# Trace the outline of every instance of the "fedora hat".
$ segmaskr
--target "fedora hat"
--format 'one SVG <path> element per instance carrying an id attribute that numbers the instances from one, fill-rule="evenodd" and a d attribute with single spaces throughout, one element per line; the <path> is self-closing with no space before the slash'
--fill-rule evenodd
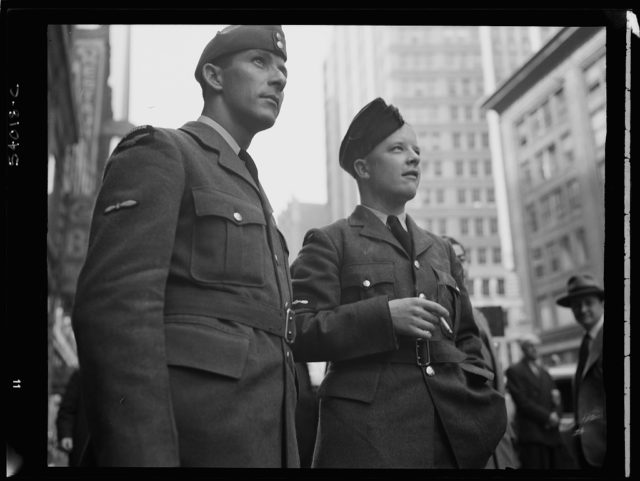
<path id="1" fill-rule="evenodd" d="M 604 291 L 592 276 L 588 274 L 582 275 L 575 275 L 570 278 L 567 283 L 567 294 L 556 301 L 557 304 L 564 307 L 570 307 L 572 299 L 580 296 L 591 295 L 597 295 L 602 299 L 604 296 Z"/>

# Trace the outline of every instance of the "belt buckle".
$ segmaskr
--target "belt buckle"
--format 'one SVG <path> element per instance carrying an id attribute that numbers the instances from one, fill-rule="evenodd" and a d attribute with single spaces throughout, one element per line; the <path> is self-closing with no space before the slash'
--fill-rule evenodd
<path id="1" fill-rule="evenodd" d="M 295 311 L 289 307 L 286 311 L 285 318 L 285 339 L 287 343 L 292 343 L 294 339 L 294 334 L 295 322 L 294 324 Z"/>
<path id="2" fill-rule="evenodd" d="M 430 340 L 416 339 L 416 362 L 419 367 L 424 370 L 425 374 L 430 377 L 436 374 L 431 364 L 430 353 Z M 423 351 L 422 347 L 424 347 L 425 354 L 421 351 Z"/>

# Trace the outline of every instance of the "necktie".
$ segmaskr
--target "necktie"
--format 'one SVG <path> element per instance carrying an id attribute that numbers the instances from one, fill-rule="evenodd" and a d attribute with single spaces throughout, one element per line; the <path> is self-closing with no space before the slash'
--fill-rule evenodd
<path id="1" fill-rule="evenodd" d="M 259 185 L 259 182 L 257 168 L 252 158 L 246 150 L 241 149 L 238 154 L 241 160 L 243 160 L 249 172 L 257 185 Z"/>
<path id="2" fill-rule="evenodd" d="M 397 216 L 393 215 L 389 215 L 387 219 L 387 225 L 390 229 L 392 233 L 411 257 L 412 254 L 412 245 L 411 238 L 409 234 L 402 226 Z"/>
<path id="3" fill-rule="evenodd" d="M 581 379 L 583 370 L 587 360 L 589 352 L 590 337 L 589 333 L 586 333 L 583 338 L 580 348 L 579 353 L 578 365 L 576 371 L 576 382 L 579 383 Z"/>

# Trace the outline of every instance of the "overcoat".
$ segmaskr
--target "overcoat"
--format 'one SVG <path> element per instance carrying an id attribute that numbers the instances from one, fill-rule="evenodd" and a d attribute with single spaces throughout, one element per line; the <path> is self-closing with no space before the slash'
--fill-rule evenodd
<path id="1" fill-rule="evenodd" d="M 108 162 L 94 211 L 86 262 L 80 273 L 72 320 L 77 341 L 92 447 L 100 466 L 198 466 L 269 467 L 298 466 L 294 419 L 296 397 L 295 370 L 289 345 L 293 335 L 290 282 L 286 244 L 276 225 L 267 198 L 251 177 L 242 161 L 215 130 L 201 122 L 189 122 L 178 130 L 144 127 L 123 138 Z"/>
<path id="2" fill-rule="evenodd" d="M 440 422 L 459 468 L 483 468 L 505 430 L 506 414 L 504 399 L 491 385 L 493 374 L 481 359 L 478 331 L 472 317 L 471 306 L 462 278 L 462 268 L 448 242 L 420 228 L 407 216 L 414 247 L 414 256 L 408 255 L 384 224 L 367 208 L 359 205 L 350 217 L 307 233 L 301 251 L 292 265 L 297 336 L 293 351 L 298 361 L 329 361 L 328 372 L 319 389 L 320 403 L 319 425 L 313 463 L 314 467 L 409 468 L 437 466 L 441 444 L 434 442 L 434 423 Z M 395 334 L 388 305 L 390 299 L 420 296 L 436 300 L 448 310 L 451 334 L 441 330 L 426 344 L 428 355 L 422 349 L 420 366 L 416 354 L 417 340 Z M 426 375 L 425 358 L 430 357 L 433 376 Z"/>
<path id="3" fill-rule="evenodd" d="M 606 445 L 607 428 L 606 421 L 606 397 L 603 379 L 603 357 L 602 353 L 604 329 L 601 328 L 591 344 L 588 357 L 583 370 L 581 378 L 574 380 L 574 386 L 575 420 L 583 455 L 586 461 L 593 466 L 602 466 L 605 460 L 607 446 Z"/>
<path id="4" fill-rule="evenodd" d="M 524 358 L 508 368 L 506 372 L 508 389 L 516 406 L 516 414 L 515 419 L 517 436 L 520 444 L 532 443 L 550 446 L 557 446 L 561 444 L 561 439 L 558 427 L 552 428 L 545 427 L 551 413 L 555 412 L 560 414 L 560 408 L 554 401 L 552 392 L 556 387 L 555 383 L 546 369 L 540 366 L 538 376 L 533 372 Z"/>

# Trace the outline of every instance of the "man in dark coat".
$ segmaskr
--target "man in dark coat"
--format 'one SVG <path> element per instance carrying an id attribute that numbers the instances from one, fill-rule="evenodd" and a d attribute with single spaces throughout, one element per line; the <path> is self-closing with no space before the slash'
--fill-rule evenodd
<path id="1" fill-rule="evenodd" d="M 479 331 L 480 336 L 482 343 L 481 351 L 483 358 L 493 371 L 494 375 L 493 385 L 495 389 L 503 395 L 506 395 L 505 382 L 505 375 L 503 369 L 502 364 L 493 344 L 493 338 L 488 321 L 484 315 L 479 309 L 473 308 L 473 316 Z M 516 439 L 514 430 L 512 423 L 508 422 L 506 430 L 504 434 L 486 466 L 487 469 L 502 469 L 515 468 L 519 467 L 519 462 L 515 447 Z M 443 236 L 441 237 L 450 242 L 455 253 L 463 268 L 463 277 L 466 283 L 468 279 L 468 265 L 469 261 L 467 256 L 465 247 L 458 241 L 454 238 L 449 236 Z"/>
<path id="2" fill-rule="evenodd" d="M 560 458 L 562 441 L 559 430 L 561 407 L 554 394 L 557 388 L 550 374 L 537 360 L 537 347 L 540 343 L 539 339 L 534 335 L 523 336 L 520 341 L 523 357 L 519 362 L 509 367 L 506 372 L 507 380 L 507 388 L 511 394 L 516 407 L 516 427 L 518 439 L 520 461 L 522 469 L 550 469 L 564 467 Z"/>
<path id="3" fill-rule="evenodd" d="M 194 73 L 203 91 L 204 105 L 201 117 L 176 130 L 142 127 L 124 138 L 109 159 L 95 207 L 87 257 L 79 279 L 73 316 L 92 446 L 99 466 L 270 467 L 299 466 L 294 421 L 296 396 L 294 363 L 289 345 L 294 335 L 287 247 L 275 224 L 272 209 L 258 179 L 255 164 L 246 151 L 255 134 L 272 126 L 280 111 L 287 77 L 285 38 L 281 26 L 234 26 L 221 30 L 204 49 Z"/>
<path id="4" fill-rule="evenodd" d="M 604 383 L 603 357 L 604 291 L 590 274 L 571 276 L 568 281 L 566 295 L 557 300 L 557 304 L 571 309 L 576 320 L 583 328 L 585 332 L 581 345 L 578 363 L 574 380 L 574 405 L 577 452 L 580 466 L 584 469 L 602 468 L 605 464 L 607 450 L 606 395 Z"/>
<path id="5" fill-rule="evenodd" d="M 301 252 L 292 265 L 297 336 L 293 351 L 298 361 L 329 361 L 328 372 L 320 387 L 320 415 L 313 467 L 396 468 L 483 468 L 505 430 L 506 416 L 504 399 L 490 384 L 493 374 L 481 359 L 479 334 L 472 317 L 469 299 L 462 278 L 462 269 L 448 242 L 420 228 L 404 211 L 406 202 L 415 196 L 420 177 L 420 159 L 415 132 L 405 123 L 397 109 L 379 98 L 366 105 L 351 123 L 340 148 L 340 165 L 357 180 L 362 202 L 350 217 L 307 233 Z"/>

